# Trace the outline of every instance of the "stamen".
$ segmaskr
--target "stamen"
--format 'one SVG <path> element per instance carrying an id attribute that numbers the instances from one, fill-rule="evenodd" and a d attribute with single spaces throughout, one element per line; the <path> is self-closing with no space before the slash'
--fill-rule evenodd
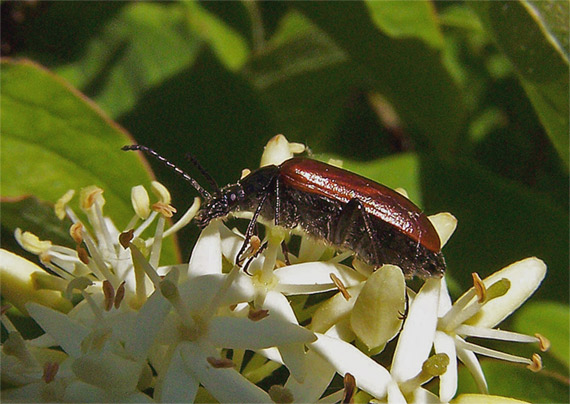
<path id="1" fill-rule="evenodd" d="M 37 255 L 47 252 L 52 245 L 51 241 L 48 240 L 44 241 L 40 240 L 36 235 L 32 233 L 27 231 L 23 232 L 20 228 L 16 228 L 14 235 L 15 238 L 22 248 L 31 253 Z"/>
<path id="2" fill-rule="evenodd" d="M 134 234 L 134 229 L 130 229 L 130 230 L 124 232 L 119 235 L 119 242 L 124 249 L 127 249 L 129 246 Z"/>
<path id="3" fill-rule="evenodd" d="M 69 232 L 76 244 L 81 244 L 83 241 L 83 225 L 81 222 L 77 222 L 73 224 L 72 225 Z"/>
<path id="4" fill-rule="evenodd" d="M 113 287 L 109 281 L 108 280 L 104 280 L 102 284 L 102 288 L 104 296 L 104 305 L 105 311 L 110 311 L 113 306 L 115 296 L 115 292 Z"/>
<path id="5" fill-rule="evenodd" d="M 223 358 L 207 357 L 207 361 L 212 367 L 217 368 L 233 368 L 236 366 L 235 365 L 232 360 L 231 360 L 227 358 Z"/>
<path id="6" fill-rule="evenodd" d="M 344 383 L 344 390 L 343 397 L 341 401 L 342 404 L 350 404 L 354 403 L 354 397 L 356 390 L 356 381 L 353 375 L 349 373 L 345 373 L 343 381 Z"/>
<path id="7" fill-rule="evenodd" d="M 284 386 L 278 385 L 272 385 L 269 389 L 268 393 L 273 403 L 282 404 L 289 404 L 295 402 L 294 397 L 290 390 Z"/>
<path id="8" fill-rule="evenodd" d="M 529 369 L 534 372 L 539 372 L 542 368 L 542 361 L 541 356 L 535 353 L 535 354 L 532 355 L 532 364 L 530 364 L 526 367 Z"/>
<path id="9" fill-rule="evenodd" d="M 61 220 L 65 219 L 66 213 L 66 206 L 70 201 L 73 197 L 75 193 L 75 190 L 68 190 L 56 203 L 54 207 L 54 210 L 57 217 Z"/>
<path id="10" fill-rule="evenodd" d="M 462 348 L 466 350 L 472 351 L 474 353 L 483 355 L 494 358 L 511 362 L 527 364 L 531 364 L 531 360 L 525 358 L 484 347 L 468 342 L 464 340 L 458 336 L 455 336 L 455 343 L 458 348 Z"/>
<path id="11" fill-rule="evenodd" d="M 78 245 L 76 248 L 76 250 L 79 260 L 86 265 L 90 264 L 88 263 L 90 262 L 88 253 L 86 249 Z"/>
<path id="12" fill-rule="evenodd" d="M 340 278 L 337 277 L 334 273 L 330 273 L 330 277 L 333 282 L 342 295 L 345 299 L 347 301 L 351 298 L 350 294 L 343 283 Z"/>
<path id="13" fill-rule="evenodd" d="M 250 307 L 250 309 L 248 313 L 248 319 L 252 320 L 253 321 L 259 321 L 269 315 L 269 310 L 265 309 L 254 309 Z"/>
<path id="14" fill-rule="evenodd" d="M 164 228 L 166 219 L 165 216 L 161 215 L 158 220 L 155 231 L 154 239 L 154 243 L 152 244 L 151 249 L 149 260 L 150 265 L 154 267 L 154 268 L 158 268 L 160 258 L 162 243 Z"/>
<path id="15" fill-rule="evenodd" d="M 123 281 L 119 286 L 115 295 L 114 303 L 114 307 L 117 309 L 119 309 L 121 303 L 125 295 L 125 281 Z"/>
<path id="16" fill-rule="evenodd" d="M 164 232 L 163 238 L 165 238 L 176 232 L 186 225 L 194 218 L 200 207 L 200 202 L 201 204 L 200 198 L 196 197 L 192 205 L 186 212 L 177 222 Z"/>
<path id="17" fill-rule="evenodd" d="M 178 212 L 177 211 L 172 205 L 166 204 L 162 202 L 156 202 L 156 203 L 152 205 L 152 209 L 157 212 L 168 218 L 172 217 L 174 213 Z"/>
<path id="18" fill-rule="evenodd" d="M 472 273 L 472 276 L 475 290 L 477 295 L 478 301 L 479 303 L 483 303 L 485 301 L 486 293 L 486 287 L 477 273 Z"/>
<path id="19" fill-rule="evenodd" d="M 534 334 L 539 340 L 539 349 L 543 352 L 544 352 L 548 351 L 551 345 L 550 340 L 541 334 L 540 333 L 536 333 Z"/>
<path id="20" fill-rule="evenodd" d="M 47 384 L 53 381 L 58 372 L 59 368 L 59 364 L 56 362 L 47 362 L 44 364 L 42 380 Z"/>

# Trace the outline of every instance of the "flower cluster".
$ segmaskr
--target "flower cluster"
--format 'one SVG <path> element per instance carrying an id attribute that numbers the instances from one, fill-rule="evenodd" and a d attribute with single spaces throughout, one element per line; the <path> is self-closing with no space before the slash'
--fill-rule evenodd
<path id="1" fill-rule="evenodd" d="M 526 364 L 533 370 L 540 370 L 540 357 L 522 358 L 468 342 L 469 337 L 536 343 L 546 350 L 548 341 L 539 336 L 526 336 L 494 328 L 529 297 L 545 277 L 546 265 L 534 257 L 513 264 L 482 280 L 474 274 L 474 286 L 452 304 L 444 278 L 427 280 L 417 293 L 407 288 L 401 269 L 391 264 L 375 270 L 356 260 L 350 265 L 345 264 L 351 253 L 337 254 L 324 244 L 301 234 L 299 252 L 295 255 L 282 249 L 282 243 L 291 236 L 281 228 L 266 226 L 267 248 L 253 259 L 246 273 L 235 263 L 245 236 L 216 219 L 202 231 L 187 264 L 159 266 L 162 241 L 190 222 L 200 207 L 198 198 L 177 222 L 165 229 L 174 212 L 168 191 L 158 182 L 151 183 L 157 200 L 153 205 L 144 187 L 132 188 L 133 218 L 122 232 L 103 214 L 104 192 L 95 186 L 82 190 L 79 203 L 88 221 L 82 221 L 69 205 L 73 192 L 67 193 L 56 205 L 56 214 L 72 219 L 71 235 L 77 247 L 73 249 L 37 239 L 36 235 L 16 230 L 16 238 L 23 248 L 37 255 L 47 271 L 8 251 L 0 250 L 3 298 L 25 315 L 30 315 L 45 332 L 41 337 L 25 341 L 2 308 L 2 323 L 8 335 L 2 346 L 3 401 L 39 402 L 183 402 L 206 401 L 233 402 L 350 402 L 357 393 L 362 399 L 383 402 L 447 402 L 456 396 L 458 359 L 469 368 L 482 393 L 488 392 L 477 354 Z M 301 145 L 289 143 L 280 135 L 267 144 L 262 162 L 275 165 L 303 150 Z M 444 244 L 455 230 L 456 220 L 447 213 L 430 217 Z M 374 359 L 389 343 L 396 345 L 389 368 Z M 336 373 L 344 378 L 344 388 L 332 388 Z M 424 387 L 433 378 L 439 378 L 439 389 Z M 283 380 L 274 372 L 283 366 L 289 371 Z M 264 390 L 259 385 L 264 378 L 274 385 Z"/>

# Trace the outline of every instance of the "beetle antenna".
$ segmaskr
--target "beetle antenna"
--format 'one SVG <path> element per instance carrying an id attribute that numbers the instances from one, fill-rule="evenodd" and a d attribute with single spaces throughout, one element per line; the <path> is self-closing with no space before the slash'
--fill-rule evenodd
<path id="1" fill-rule="evenodd" d="M 141 151 L 149 155 L 158 160 L 165 165 L 173 170 L 177 173 L 188 182 L 201 194 L 203 198 L 207 199 L 211 198 L 211 194 L 207 191 L 193 178 L 188 174 L 165 158 L 152 149 L 146 146 L 140 145 L 127 145 L 120 148 L 124 151 Z"/>
<path id="2" fill-rule="evenodd" d="M 215 180 L 198 161 L 195 156 L 190 153 L 186 153 L 185 157 L 189 161 L 198 169 L 203 176 L 210 184 L 217 193 L 220 189 L 220 188 Z"/>

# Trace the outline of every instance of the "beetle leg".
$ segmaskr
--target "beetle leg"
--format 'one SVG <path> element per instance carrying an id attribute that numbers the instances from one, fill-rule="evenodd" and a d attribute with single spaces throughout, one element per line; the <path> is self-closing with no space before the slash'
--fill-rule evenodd
<path id="1" fill-rule="evenodd" d="M 353 198 L 343 207 L 334 230 L 333 239 L 335 244 L 342 245 L 352 237 L 362 237 L 358 234 L 358 229 L 363 221 L 366 234 L 369 238 L 371 258 L 373 262 L 380 262 L 380 256 L 377 245 L 375 241 L 377 240 L 376 233 L 369 215 L 361 201 L 357 198 Z"/>
<path id="2" fill-rule="evenodd" d="M 262 197 L 260 202 L 255 211 L 252 218 L 249 223 L 245 234 L 245 238 L 241 248 L 240 249 L 236 258 L 236 264 L 241 267 L 243 263 L 245 257 L 242 257 L 245 251 L 249 244 L 251 238 L 254 233 L 255 226 L 258 218 L 261 212 L 263 205 L 267 199 L 269 193 L 265 193 Z"/>

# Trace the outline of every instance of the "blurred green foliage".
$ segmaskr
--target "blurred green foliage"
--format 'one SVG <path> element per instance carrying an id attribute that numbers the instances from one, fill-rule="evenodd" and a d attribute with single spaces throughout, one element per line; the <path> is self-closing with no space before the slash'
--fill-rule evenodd
<path id="1" fill-rule="evenodd" d="M 406 187 L 412 199 L 430 214 L 447 210 L 457 217 L 460 225 L 444 251 L 449 265 L 449 275 L 463 289 L 469 285 L 472 271 L 484 276 L 514 261 L 534 255 L 546 261 L 550 271 L 537 295 L 567 307 L 569 274 L 568 189 L 568 1 L 450 2 L 354 2 L 2 2 L 2 54 L 9 57 L 2 63 L 2 244 L 21 253 L 10 238 L 15 226 L 26 227 L 21 221 L 22 208 L 37 204 L 9 205 L 13 199 L 33 193 L 40 201 L 52 203 L 69 187 L 79 188 L 94 183 L 105 187 L 110 213 L 126 221 L 130 187 L 151 179 L 137 156 L 120 152 L 120 145 L 134 141 L 151 147 L 194 174 L 183 155 L 191 151 L 221 184 L 235 181 L 244 167 L 256 168 L 264 144 L 276 133 L 308 145 L 316 157 L 327 155 L 346 160 L 346 167 L 394 187 Z M 179 213 L 192 202 L 195 192 L 168 169 L 150 160 L 155 175 L 172 190 Z M 189 256 L 196 229 L 189 229 L 178 238 L 184 260 Z"/>

